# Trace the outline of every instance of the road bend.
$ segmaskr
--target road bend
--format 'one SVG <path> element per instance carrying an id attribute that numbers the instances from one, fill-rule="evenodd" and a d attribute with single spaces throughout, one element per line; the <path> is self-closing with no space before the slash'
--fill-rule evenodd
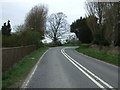
<path id="1" fill-rule="evenodd" d="M 107 63 L 82 54 L 77 52 L 75 49 L 77 47 L 53 47 L 55 48 L 50 48 L 40 59 L 32 71 L 32 72 L 25 81 L 22 86 L 24 88 L 98 88 L 106 90 L 108 89 L 115 90 L 117 87 L 118 89 L 118 77 L 119 73 L 118 71 L 118 67 Z"/>

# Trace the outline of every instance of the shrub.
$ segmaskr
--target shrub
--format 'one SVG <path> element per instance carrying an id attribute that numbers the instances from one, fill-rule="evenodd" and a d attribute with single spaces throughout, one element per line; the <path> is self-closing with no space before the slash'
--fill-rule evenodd
<path id="1" fill-rule="evenodd" d="M 2 38 L 2 46 L 5 47 L 15 47 L 19 46 L 19 44 L 18 37 L 16 35 L 8 36 L 3 35 Z"/>
<path id="2" fill-rule="evenodd" d="M 40 33 L 36 31 L 28 30 L 26 31 L 24 31 L 19 34 L 16 33 L 11 35 L 12 36 L 3 36 L 2 40 L 3 40 L 2 46 L 5 47 L 12 47 L 23 46 L 32 45 L 36 45 L 37 48 L 39 48 L 43 46 L 42 42 L 39 40 L 41 40 L 40 37 Z"/>

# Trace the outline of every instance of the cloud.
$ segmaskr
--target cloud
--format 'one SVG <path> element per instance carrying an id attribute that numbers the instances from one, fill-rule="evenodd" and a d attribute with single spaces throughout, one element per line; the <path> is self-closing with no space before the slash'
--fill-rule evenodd
<path id="1" fill-rule="evenodd" d="M 66 14 L 67 16 L 68 23 L 70 24 L 75 20 L 79 18 L 81 16 L 85 16 L 84 4 L 84 0 L 0 0 L 0 5 L 2 8 L 2 10 L 1 9 L 0 12 L 2 11 L 2 19 L 0 22 L 0 26 L 1 25 L 6 21 L 9 19 L 10 21 L 11 19 L 11 23 L 13 27 L 16 25 L 18 25 L 23 24 L 27 13 L 31 10 L 30 9 L 36 5 L 42 3 L 40 4 L 44 4 L 48 6 L 49 10 L 48 15 L 49 13 L 49 15 L 53 13 L 62 12 Z"/>

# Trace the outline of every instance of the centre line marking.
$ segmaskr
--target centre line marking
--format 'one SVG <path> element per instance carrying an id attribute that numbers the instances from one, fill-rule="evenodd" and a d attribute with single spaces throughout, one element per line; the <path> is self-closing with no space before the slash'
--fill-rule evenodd
<path id="1" fill-rule="evenodd" d="M 113 90 L 113 87 L 107 83 L 94 74 L 94 73 L 93 73 L 91 71 L 86 68 L 85 67 L 72 58 L 67 53 L 66 54 L 64 50 L 66 49 L 64 48 L 61 50 L 61 52 L 74 66 L 77 67 L 81 72 L 84 73 L 89 79 L 92 80 L 97 86 L 105 90 L 105 87 L 99 83 L 98 81 L 95 80 L 93 77 L 94 77 L 109 88 L 112 88 L 112 90 Z M 92 78 L 91 76 L 93 76 Z M 91 74 L 89 75 L 89 74 Z M 89 74 L 88 73 L 89 73 Z M 90 75 L 91 75 L 91 76 Z"/>

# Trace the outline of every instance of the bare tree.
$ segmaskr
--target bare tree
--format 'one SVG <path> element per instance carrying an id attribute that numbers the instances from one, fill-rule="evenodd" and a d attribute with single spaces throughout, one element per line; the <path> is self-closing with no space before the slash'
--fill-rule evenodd
<path id="1" fill-rule="evenodd" d="M 24 24 L 20 25 L 16 25 L 14 28 L 15 32 L 19 33 L 27 30 L 26 29 L 26 28 Z"/>
<path id="2" fill-rule="evenodd" d="M 98 24 L 100 24 L 100 26 L 103 22 L 104 18 L 103 17 L 105 12 L 104 11 L 106 3 L 107 2 L 100 2 L 103 0 L 98 0 L 98 2 L 95 1 L 97 0 L 92 0 L 92 2 L 91 2 L 88 0 L 86 0 L 86 7 L 87 15 L 90 16 L 88 15 L 93 15 L 97 17 L 98 19 Z"/>
<path id="3" fill-rule="evenodd" d="M 92 33 L 93 39 L 95 40 L 97 35 L 99 32 L 97 20 L 97 18 L 93 15 L 89 16 L 88 16 L 86 20 L 87 21 L 87 25 L 88 25 Z"/>
<path id="4" fill-rule="evenodd" d="M 93 38 L 95 41 L 95 39 L 99 42 L 97 43 L 101 45 L 105 39 L 104 36 L 104 32 L 103 25 L 104 21 L 105 7 L 106 3 L 105 2 L 101 2 L 101 0 L 97 0 L 100 2 L 95 2 L 95 0 L 92 1 L 94 2 L 90 2 L 87 0 L 86 5 L 87 14 L 89 18 L 88 18 L 87 22 L 89 27 L 90 27 L 93 34 Z M 92 22 L 92 26 L 91 24 Z M 93 25 L 94 23 L 94 27 Z"/>
<path id="5" fill-rule="evenodd" d="M 43 37 L 46 24 L 46 20 L 47 16 L 48 8 L 43 5 L 37 5 L 31 9 L 27 16 L 25 20 L 26 27 L 29 29 L 30 29 L 40 32 L 41 36 L 42 37 Z"/>
<path id="6" fill-rule="evenodd" d="M 109 43 L 113 46 L 115 46 L 118 42 L 118 37 L 120 34 L 120 32 L 118 28 L 119 24 L 118 26 L 119 22 L 119 16 L 120 18 L 119 11 L 119 5 L 120 3 L 118 2 L 110 2 L 106 4 L 105 13 L 104 18 L 105 16 L 105 24 L 106 28 L 104 29 L 106 29 L 105 36 Z"/>
<path id="7" fill-rule="evenodd" d="M 107 2 L 101 2 L 101 0 L 97 0 L 100 2 L 94 2 L 96 0 L 92 0 L 93 2 L 90 2 L 87 0 L 86 5 L 87 14 L 89 18 L 88 17 L 87 22 L 89 26 L 90 27 L 93 34 L 97 34 L 95 33 L 98 32 L 100 39 L 100 41 L 104 40 L 108 40 L 106 41 L 113 46 L 118 45 L 120 43 L 119 34 L 120 36 L 120 31 L 118 25 L 119 27 L 119 22 L 120 14 L 119 9 L 120 11 L 120 2 L 110 2 L 110 0 L 107 0 Z M 95 28 L 97 24 L 94 24 L 97 22 L 93 19 L 92 19 L 94 16 L 97 17 L 98 28 Z M 95 37 L 93 36 L 93 38 L 97 38 Z"/>
<path id="8" fill-rule="evenodd" d="M 52 13 L 48 19 L 48 24 L 47 22 L 48 26 L 46 33 L 46 37 L 47 37 L 53 40 L 54 44 L 55 43 L 60 39 L 60 37 L 68 31 L 68 24 L 66 20 L 66 15 L 64 13 L 60 12 L 54 14 L 53 15 Z"/>

